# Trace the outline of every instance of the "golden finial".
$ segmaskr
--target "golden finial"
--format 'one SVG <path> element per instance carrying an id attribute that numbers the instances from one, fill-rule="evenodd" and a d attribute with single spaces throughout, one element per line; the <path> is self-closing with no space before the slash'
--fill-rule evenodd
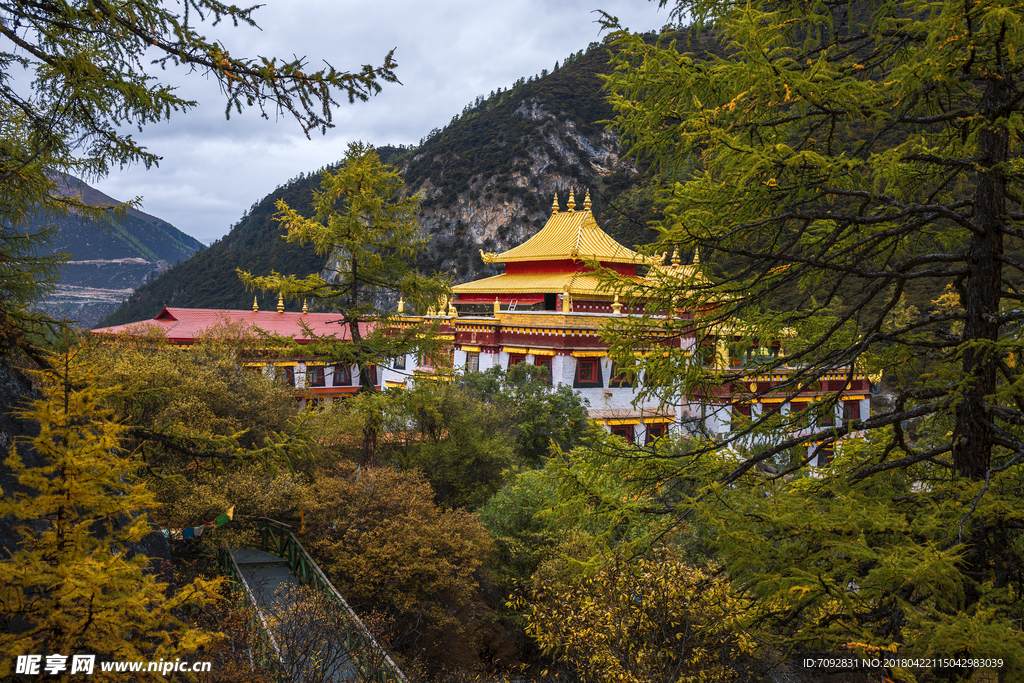
<path id="1" fill-rule="evenodd" d="M 571 312 L 571 297 L 569 289 L 569 283 L 563 285 L 563 291 L 561 303 L 561 308 L 563 313 L 567 314 Z"/>
<path id="2" fill-rule="evenodd" d="M 279 300 L 277 306 L 277 312 L 281 313 L 285 310 L 284 309 L 283 293 L 279 293 Z"/>
<path id="3" fill-rule="evenodd" d="M 570 191 L 569 199 L 567 203 L 568 211 L 573 213 L 575 208 L 574 189 L 572 187 Z"/>
<path id="4" fill-rule="evenodd" d="M 698 247 L 695 247 L 695 251 L 693 259 L 693 264 L 696 265 L 700 264 L 699 249 Z"/>
<path id="5" fill-rule="evenodd" d="M 501 308 L 500 307 L 500 302 L 498 298 L 496 297 L 493 304 L 493 312 L 496 316 L 500 312 Z"/>
<path id="6" fill-rule="evenodd" d="M 673 252 L 671 262 L 672 266 L 679 266 L 681 262 L 679 256 L 678 251 L 678 247 L 676 247 Z"/>
<path id="7" fill-rule="evenodd" d="M 553 200 L 552 207 L 552 215 L 559 213 L 560 207 L 558 201 L 557 192 L 556 192 Z"/>
<path id="8" fill-rule="evenodd" d="M 307 314 L 308 312 L 307 300 L 304 299 L 302 311 L 303 314 Z"/>
<path id="9" fill-rule="evenodd" d="M 400 314 L 404 313 L 404 309 L 405 303 L 402 297 L 400 295 L 400 298 L 398 302 L 398 306 L 397 311 Z"/>
<path id="10" fill-rule="evenodd" d="M 590 212 L 592 205 L 589 190 L 587 188 L 584 203 L 584 209 Z"/>
<path id="11" fill-rule="evenodd" d="M 612 304 L 613 314 L 617 316 L 621 314 L 622 305 L 619 300 L 619 296 L 617 293 Z"/>
<path id="12" fill-rule="evenodd" d="M 259 308 L 258 307 L 257 297 L 255 295 L 252 309 L 254 313 L 255 312 L 258 312 Z"/>

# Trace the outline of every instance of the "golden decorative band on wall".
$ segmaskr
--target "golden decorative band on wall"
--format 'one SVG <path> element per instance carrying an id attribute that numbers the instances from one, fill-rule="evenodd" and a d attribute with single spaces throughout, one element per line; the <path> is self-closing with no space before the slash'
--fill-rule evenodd
<path id="1" fill-rule="evenodd" d="M 524 347 L 517 347 L 503 346 L 501 349 L 503 352 L 511 354 L 525 354 L 529 351 Z"/>
<path id="2" fill-rule="evenodd" d="M 665 424 L 674 423 L 675 419 L 672 417 L 666 417 L 658 417 L 644 418 L 643 421 L 644 424 Z"/>
<path id="3" fill-rule="evenodd" d="M 461 350 L 467 352 L 481 352 L 481 346 L 461 345 Z"/>
<path id="4" fill-rule="evenodd" d="M 606 419 L 605 422 L 608 426 L 623 425 L 632 425 L 639 424 L 640 420 L 637 418 L 627 418 L 625 419 Z"/>
<path id="5" fill-rule="evenodd" d="M 607 350 L 593 351 L 580 351 L 574 350 L 571 355 L 574 357 L 590 358 L 588 357 L 602 357 L 607 356 Z"/>
<path id="6" fill-rule="evenodd" d="M 556 355 L 556 351 L 553 349 L 540 349 L 530 348 L 527 352 L 536 356 L 552 356 Z"/>

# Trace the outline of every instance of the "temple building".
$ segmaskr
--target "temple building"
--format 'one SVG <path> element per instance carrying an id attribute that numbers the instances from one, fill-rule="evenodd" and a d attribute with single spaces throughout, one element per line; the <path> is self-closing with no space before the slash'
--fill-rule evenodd
<path id="1" fill-rule="evenodd" d="M 570 386 L 589 403 L 591 420 L 632 443 L 647 443 L 669 432 L 701 432 L 722 439 L 742 420 L 755 418 L 764 411 L 777 408 L 784 413 L 801 410 L 826 395 L 841 390 L 841 398 L 832 421 L 825 417 L 817 424 L 807 424 L 808 435 L 838 423 L 866 418 L 869 413 L 869 381 L 858 372 L 849 383 L 848 369 L 840 368 L 824 377 L 816 391 L 802 391 L 796 396 L 771 393 L 772 387 L 785 380 L 786 368 L 775 369 L 771 376 L 745 376 L 743 391 L 730 396 L 726 388 L 704 397 L 677 397 L 670 401 L 651 399 L 637 402 L 637 383 L 644 379 L 619 372 L 608 355 L 608 343 L 600 333 L 610 322 L 636 312 L 624 306 L 597 270 L 616 272 L 620 280 L 642 286 L 666 281 L 684 284 L 704 279 L 697 257 L 694 264 L 682 264 L 676 253 L 667 264 L 664 258 L 645 257 L 617 242 L 599 227 L 592 213 L 589 192 L 577 212 L 573 190 L 563 211 L 556 197 L 547 224 L 527 241 L 501 254 L 480 253 L 485 263 L 504 263 L 505 273 L 454 286 L 451 300 L 437 318 L 451 328 L 453 363 L 456 370 L 475 371 L 526 363 L 543 367 L 552 384 Z M 708 360 L 722 371 L 734 371 L 755 358 L 738 355 L 723 332 Z M 664 340 L 684 352 L 693 351 L 697 339 L 683 337 Z M 425 319 L 405 317 L 399 325 L 419 325 Z M 777 345 L 760 351 L 777 355 L 782 349 Z"/>
<path id="2" fill-rule="evenodd" d="M 702 433 L 722 440 L 739 426 L 771 409 L 790 414 L 840 392 L 835 414 L 804 425 L 802 434 L 811 435 L 839 423 L 866 419 L 869 414 L 869 379 L 840 367 L 822 377 L 813 390 L 774 392 L 772 388 L 786 380 L 788 367 L 776 367 L 770 375 L 751 375 L 702 396 L 638 399 L 642 374 L 636 377 L 615 367 L 602 331 L 619 319 L 642 312 L 643 300 L 632 309 L 622 302 L 598 271 L 615 272 L 619 281 L 645 288 L 668 282 L 679 287 L 705 279 L 696 255 L 692 264 L 682 264 L 678 257 L 646 257 L 618 243 L 596 224 L 588 192 L 578 212 L 572 190 L 564 211 L 555 200 L 546 226 L 525 242 L 500 254 L 480 252 L 485 264 L 504 264 L 503 274 L 453 286 L 451 299 L 422 316 L 405 314 L 400 301 L 397 314 L 383 323 L 401 332 L 435 324 L 455 371 L 467 372 L 509 368 L 522 362 L 538 366 L 552 385 L 569 386 L 588 402 L 591 420 L 631 443 L 647 443 L 668 433 Z M 280 299 L 276 311 L 248 311 L 166 308 L 151 321 L 93 330 L 102 334 L 154 332 L 185 348 L 223 324 L 237 324 L 304 343 L 316 335 L 346 335 L 337 314 L 286 311 Z M 359 368 L 308 357 L 277 357 L 269 348 L 245 364 L 294 386 L 297 398 L 310 407 L 359 390 Z M 735 374 L 764 354 L 782 354 L 781 344 L 737 351 L 730 331 L 722 329 L 710 348 L 691 335 L 666 335 L 657 349 L 706 354 L 708 367 Z M 413 352 L 373 368 L 373 383 L 379 389 L 404 387 L 435 373 L 428 360 Z M 692 317 L 701 311 L 671 311 L 678 318 Z M 830 456 L 827 451 L 817 464 L 826 464 Z"/>

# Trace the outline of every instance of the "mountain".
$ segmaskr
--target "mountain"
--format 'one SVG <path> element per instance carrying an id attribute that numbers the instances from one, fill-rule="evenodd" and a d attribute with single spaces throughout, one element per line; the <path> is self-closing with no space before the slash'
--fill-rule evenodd
<path id="1" fill-rule="evenodd" d="M 52 221 L 58 232 L 52 242 L 53 251 L 68 253 L 71 258 L 62 272 L 55 292 L 38 307 L 52 316 L 77 321 L 80 326 L 90 327 L 114 310 L 138 287 L 168 268 L 170 264 L 185 260 L 204 247 L 199 241 L 181 232 L 165 221 L 130 207 L 123 217 L 101 224 L 74 214 Z M 95 206 L 117 206 L 121 203 L 72 176 L 62 176 L 56 179 L 57 193 L 63 196 L 77 196 L 85 203 Z"/>
<path id="2" fill-rule="evenodd" d="M 418 221 L 429 238 L 429 252 L 419 260 L 422 271 L 452 273 L 458 282 L 498 272 L 480 261 L 479 251 L 501 251 L 526 240 L 545 224 L 556 191 L 564 207 L 570 188 L 575 188 L 581 205 L 584 191 L 590 188 L 594 212 L 603 228 L 619 241 L 629 246 L 651 242 L 656 234 L 645 225 L 657 216 L 653 207 L 654 186 L 639 167 L 623 158 L 618 137 L 601 123 L 614 115 L 601 91 L 602 75 L 608 73 L 609 47 L 594 43 L 538 77 L 520 80 L 510 88 L 479 97 L 442 130 L 433 130 L 417 147 L 377 147 L 381 159 L 404 170 L 407 190 L 425 195 Z M 262 275 L 272 270 L 304 276 L 323 269 L 326 257 L 317 257 L 310 248 L 287 244 L 273 215 L 278 198 L 308 216 L 312 191 L 320 184 L 317 173 L 295 177 L 253 206 L 223 239 L 139 289 L 103 323 L 111 326 L 153 317 L 164 304 L 183 307 L 250 308 L 253 294 L 245 291 L 235 271 L 236 267 Z M 261 295 L 260 306 L 275 305 L 274 296 Z"/>

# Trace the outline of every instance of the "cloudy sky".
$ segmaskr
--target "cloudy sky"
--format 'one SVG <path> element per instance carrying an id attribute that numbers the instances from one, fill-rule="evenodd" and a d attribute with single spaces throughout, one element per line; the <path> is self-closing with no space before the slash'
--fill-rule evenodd
<path id="1" fill-rule="evenodd" d="M 218 38 L 233 55 L 307 56 L 312 67 L 326 60 L 339 69 L 354 70 L 367 63 L 378 65 L 389 50 L 396 47 L 397 74 L 403 85 L 385 85 L 383 92 L 365 103 L 343 104 L 335 112 L 335 128 L 307 140 L 293 119 L 263 120 L 255 110 L 225 119 L 223 102 L 216 83 L 200 75 L 159 71 L 155 74 L 178 85 L 183 94 L 200 102 L 200 106 L 133 135 L 163 159 L 158 169 L 130 167 L 91 184 L 119 201 L 142 196 L 143 209 L 206 243 L 222 237 L 250 206 L 297 174 L 316 170 L 341 158 L 348 142 L 359 139 L 374 144 L 415 145 L 434 127 L 442 128 L 476 97 L 553 67 L 554 63 L 602 38 L 595 10 L 600 9 L 618 17 L 623 25 L 643 32 L 668 23 L 668 12 L 645 0 L 507 0 L 499 3 L 485 0 L 267 0 L 254 16 L 262 29 L 222 26 L 208 28 L 206 36 Z"/>

